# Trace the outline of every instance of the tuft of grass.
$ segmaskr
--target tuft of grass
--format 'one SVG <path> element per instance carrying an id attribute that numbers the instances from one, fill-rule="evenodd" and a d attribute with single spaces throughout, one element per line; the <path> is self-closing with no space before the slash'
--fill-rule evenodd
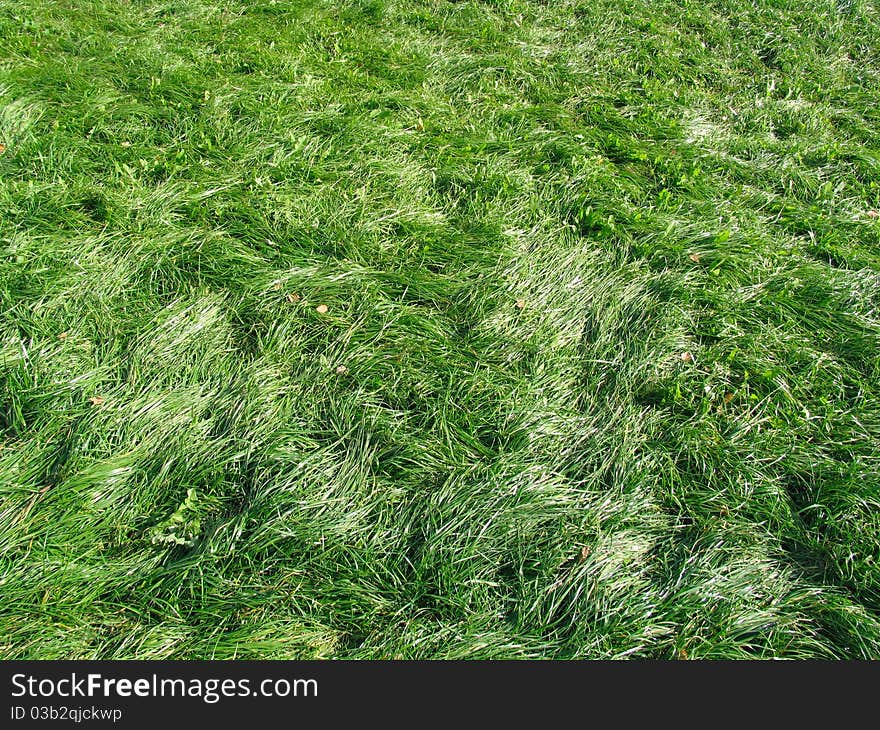
<path id="1" fill-rule="evenodd" d="M 880 129 L 880 15 L 869 0 L 766 1 L 306 0 L 0 1 L 0 629 L 2 658 L 880 658 Z"/>

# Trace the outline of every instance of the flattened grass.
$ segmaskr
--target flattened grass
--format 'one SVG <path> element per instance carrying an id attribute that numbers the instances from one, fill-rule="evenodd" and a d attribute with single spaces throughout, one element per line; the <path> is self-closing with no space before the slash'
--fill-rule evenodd
<path id="1" fill-rule="evenodd" d="M 190 0 L 0 1 L 0 364 L 0 656 L 7 658 L 608 658 L 880 657 L 880 128 L 880 21 L 869 0 L 653 2 Z"/>

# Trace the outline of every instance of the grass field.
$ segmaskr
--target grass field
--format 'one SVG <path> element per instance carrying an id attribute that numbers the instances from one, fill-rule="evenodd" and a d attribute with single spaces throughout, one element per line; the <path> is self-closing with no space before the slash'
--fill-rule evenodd
<path id="1" fill-rule="evenodd" d="M 880 10 L 871 0 L 466 0 L 0 0 L 0 658 L 706 658 L 880 657 Z"/>

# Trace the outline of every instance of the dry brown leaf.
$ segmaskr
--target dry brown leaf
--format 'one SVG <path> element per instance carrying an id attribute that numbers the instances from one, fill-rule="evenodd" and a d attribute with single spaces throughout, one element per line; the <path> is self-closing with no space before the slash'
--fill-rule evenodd
<path id="1" fill-rule="evenodd" d="M 691 253 L 688 257 L 690 260 L 696 263 L 699 263 L 701 259 L 700 255 L 696 253 Z"/>
<path id="2" fill-rule="evenodd" d="M 58 337 L 59 340 L 66 340 L 68 336 L 68 332 L 66 331 L 59 334 Z"/>
<path id="3" fill-rule="evenodd" d="M 522 309 L 526 306 L 526 302 L 525 299 L 518 299 L 515 304 L 517 308 Z"/>
<path id="4" fill-rule="evenodd" d="M 100 396 L 94 396 L 89 398 L 90 404 L 97 406 L 101 405 L 105 403 L 105 399 Z"/>
<path id="5" fill-rule="evenodd" d="M 339 365 L 336 369 L 336 373 L 339 375 L 343 375 L 348 374 L 349 370 L 345 365 Z"/>
<path id="6" fill-rule="evenodd" d="M 680 359 L 684 362 L 693 362 L 693 356 L 690 352 L 686 351 L 682 353 L 681 352 Z"/>
<path id="7" fill-rule="evenodd" d="M 732 401 L 734 397 L 733 393 L 727 392 L 724 396 L 724 404 L 728 404 Z"/>
<path id="8" fill-rule="evenodd" d="M 580 562 L 584 562 L 590 554 L 590 546 L 584 546 L 580 553 Z"/>
<path id="9" fill-rule="evenodd" d="M 678 652 L 678 658 L 681 660 L 686 660 L 688 659 L 688 655 L 687 651 L 683 648 Z"/>
<path id="10" fill-rule="evenodd" d="M 300 301 L 301 297 L 296 293 L 288 293 L 286 298 L 288 302 L 293 303 Z"/>
<path id="11" fill-rule="evenodd" d="M 315 311 L 320 314 L 324 314 L 328 312 L 328 308 L 329 309 L 327 305 L 321 304 L 321 305 L 316 306 Z"/>
<path id="12" fill-rule="evenodd" d="M 275 282 L 272 287 L 274 291 L 279 291 L 282 287 L 282 286 L 281 282 Z"/>
<path id="13" fill-rule="evenodd" d="M 6 147 L 4 144 L 0 143 L 0 154 L 2 154 L 6 151 Z"/>

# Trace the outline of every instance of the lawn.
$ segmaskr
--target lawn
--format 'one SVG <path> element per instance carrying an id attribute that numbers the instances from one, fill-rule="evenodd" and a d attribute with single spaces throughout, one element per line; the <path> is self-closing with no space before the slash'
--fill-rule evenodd
<path id="1" fill-rule="evenodd" d="M 880 658 L 880 9 L 869 0 L 0 0 L 0 658 Z"/>

